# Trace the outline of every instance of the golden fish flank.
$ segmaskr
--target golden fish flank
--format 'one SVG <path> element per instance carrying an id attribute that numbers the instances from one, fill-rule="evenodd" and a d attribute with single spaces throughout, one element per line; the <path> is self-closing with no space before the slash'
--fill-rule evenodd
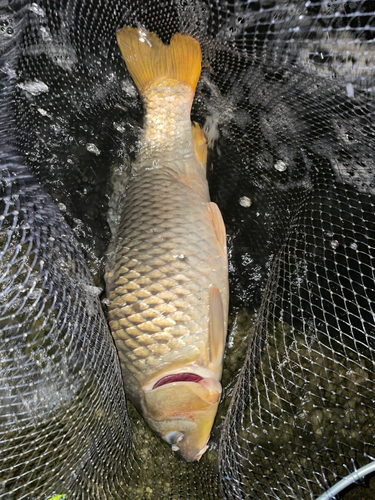
<path id="1" fill-rule="evenodd" d="M 174 35 L 169 46 L 164 45 L 156 35 L 139 29 L 124 28 L 116 36 L 128 69 L 142 97 L 145 109 L 145 128 L 142 146 L 127 193 L 118 230 L 113 239 L 113 252 L 106 273 L 107 289 L 110 301 L 109 312 L 110 326 L 119 354 L 126 392 L 143 416 L 149 426 L 188 461 L 198 460 L 205 451 L 215 416 L 221 392 L 220 380 L 227 325 L 228 297 L 228 278 L 225 228 L 218 207 L 210 202 L 206 174 L 206 142 L 199 126 L 190 124 L 190 111 L 201 69 L 201 54 L 198 42 L 188 36 Z"/>

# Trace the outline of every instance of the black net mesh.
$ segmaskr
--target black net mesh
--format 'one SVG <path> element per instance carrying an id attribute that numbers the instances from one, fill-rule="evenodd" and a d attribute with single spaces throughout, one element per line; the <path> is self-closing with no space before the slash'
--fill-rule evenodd
<path id="1" fill-rule="evenodd" d="M 48 499 L 56 495 L 85 499 L 156 499 L 315 499 L 341 478 L 374 458 L 374 351 L 375 345 L 374 288 L 375 98 L 375 5 L 373 1 L 290 1 L 286 0 L 228 1 L 91 1 L 85 0 L 25 2 L 0 0 L 0 76 L 1 90 L 0 141 L 1 174 L 0 195 L 0 328 L 0 499 Z M 107 326 L 103 274 L 111 224 L 116 224 L 116 206 L 139 146 L 143 115 L 141 101 L 116 46 L 115 29 L 130 25 L 156 32 L 165 43 L 176 32 L 187 33 L 200 41 L 204 62 L 191 117 L 203 127 L 209 141 L 208 175 L 212 200 L 220 206 L 227 227 L 231 294 L 230 323 L 223 377 L 224 392 L 208 450 L 199 463 L 184 464 L 147 428 L 139 415 L 125 399 L 116 351 Z M 353 498 L 366 498 L 359 485 Z"/>

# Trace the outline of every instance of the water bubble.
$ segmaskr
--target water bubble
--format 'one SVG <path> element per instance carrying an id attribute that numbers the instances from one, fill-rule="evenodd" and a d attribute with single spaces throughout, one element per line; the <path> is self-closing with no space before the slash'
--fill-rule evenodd
<path id="1" fill-rule="evenodd" d="M 65 204 L 61 203 L 59 203 L 58 206 L 60 211 L 62 212 L 66 212 L 67 208 Z"/>
<path id="2" fill-rule="evenodd" d="M 283 172 L 287 169 L 287 165 L 284 161 L 280 160 L 278 160 L 274 165 L 274 167 L 277 171 L 282 172 Z"/>
<path id="3" fill-rule="evenodd" d="M 251 206 L 252 202 L 251 201 L 247 196 L 242 196 L 239 201 L 240 205 L 247 208 Z"/>

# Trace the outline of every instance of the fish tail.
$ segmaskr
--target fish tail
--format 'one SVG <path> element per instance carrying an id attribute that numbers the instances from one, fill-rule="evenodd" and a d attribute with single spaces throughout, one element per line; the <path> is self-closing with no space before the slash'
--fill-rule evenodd
<path id="1" fill-rule="evenodd" d="M 188 35 L 174 34 L 169 45 L 164 45 L 157 35 L 138 28 L 126 27 L 117 32 L 117 41 L 123 57 L 140 94 L 144 95 L 145 90 L 158 81 L 176 80 L 189 86 L 194 94 L 201 70 L 201 52 L 199 42 Z"/>

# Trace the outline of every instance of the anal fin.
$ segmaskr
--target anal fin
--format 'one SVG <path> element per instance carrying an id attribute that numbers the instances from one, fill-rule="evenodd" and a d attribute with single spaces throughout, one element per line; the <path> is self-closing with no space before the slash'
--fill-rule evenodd
<path id="1" fill-rule="evenodd" d="M 224 313 L 220 290 L 216 286 L 212 285 L 209 288 L 209 329 L 208 327 L 209 335 L 209 361 L 215 366 L 219 365 L 222 361 L 224 350 L 225 335 L 224 326 Z"/>
<path id="2" fill-rule="evenodd" d="M 227 254 L 226 237 L 226 231 L 223 219 L 219 208 L 216 203 L 210 202 L 209 201 L 208 206 L 212 219 L 215 232 L 219 245 L 225 255 Z"/>

